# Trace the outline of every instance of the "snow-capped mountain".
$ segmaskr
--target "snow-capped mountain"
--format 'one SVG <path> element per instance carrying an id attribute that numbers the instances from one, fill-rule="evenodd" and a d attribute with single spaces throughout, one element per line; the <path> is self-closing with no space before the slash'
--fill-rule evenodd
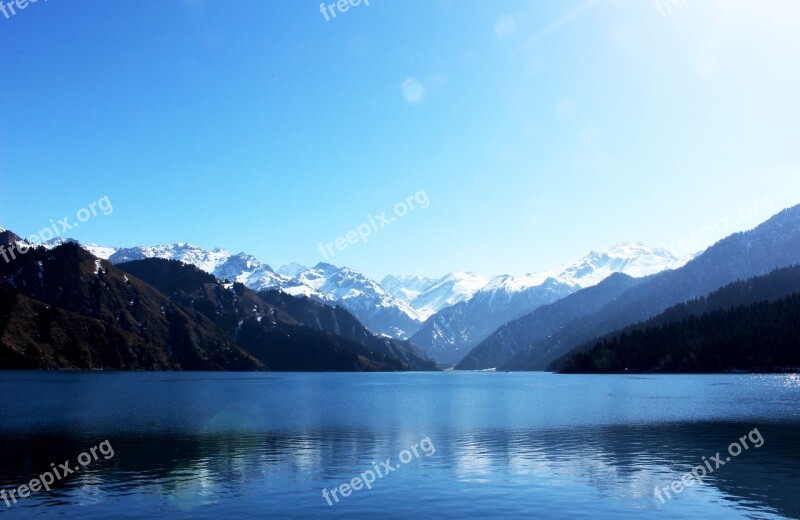
<path id="1" fill-rule="evenodd" d="M 395 275 L 387 275 L 380 283 L 381 287 L 388 292 L 404 302 L 409 303 L 432 286 L 437 280 L 425 277 L 409 275 L 393 276 Z"/>
<path id="2" fill-rule="evenodd" d="M 100 246 L 93 244 L 87 244 L 81 246 L 88 251 L 94 256 L 101 259 L 108 260 L 113 254 L 117 252 L 117 248 Z"/>
<path id="3" fill-rule="evenodd" d="M 305 296 L 327 303 L 339 304 L 357 316 L 361 322 L 375 333 L 405 339 L 418 330 L 422 320 L 413 308 L 384 291 L 377 283 L 363 275 L 347 268 L 339 268 L 329 264 L 320 264 L 310 269 L 296 263 L 281 268 L 282 274 L 276 273 L 270 266 L 245 253 L 233 255 L 223 249 L 206 250 L 189 244 L 179 243 L 171 246 L 139 247 L 119 249 L 108 258 L 112 263 L 155 257 L 176 260 L 193 265 L 219 278 L 239 282 L 254 290 L 278 289 L 295 296 Z"/>
<path id="4" fill-rule="evenodd" d="M 286 278 L 294 278 L 304 271 L 308 270 L 308 267 L 307 267 L 295 262 L 291 263 L 283 266 L 277 270 L 277 273 Z"/>
<path id="5" fill-rule="evenodd" d="M 324 303 L 340 305 L 355 315 L 367 327 L 375 333 L 393 338 L 406 339 L 418 330 L 422 321 L 420 315 L 409 305 L 386 292 L 374 281 L 359 273 L 347 268 L 339 268 L 329 264 L 320 264 L 312 268 L 291 264 L 280 269 L 283 274 L 276 273 L 270 266 L 247 253 L 232 254 L 223 249 L 206 250 L 187 243 L 178 243 L 173 245 L 141 246 L 126 248 L 116 248 L 87 245 L 82 246 L 94 255 L 116 264 L 137 260 L 152 258 L 175 260 L 192 265 L 220 279 L 239 282 L 256 291 L 277 289 L 294 296 L 306 296 Z M 60 238 L 48 242 L 47 247 L 53 248 L 65 242 Z"/>
<path id="6" fill-rule="evenodd" d="M 94 256 L 100 259 L 108 260 L 110 256 L 117 252 L 118 248 L 100 246 L 93 244 L 83 244 L 73 239 L 60 237 L 56 237 L 42 244 L 46 249 L 52 249 L 68 242 L 79 244 L 84 249 L 90 252 Z"/>
<path id="7" fill-rule="evenodd" d="M 250 254 L 244 253 L 240 253 L 231 256 L 223 263 L 219 265 L 215 268 L 213 273 L 216 278 L 223 280 L 229 280 L 239 282 L 251 289 L 257 291 L 283 287 L 287 285 L 286 279 L 278 274 L 268 265 L 262 262 Z"/>
<path id="8" fill-rule="evenodd" d="M 380 283 L 385 289 L 414 308 L 421 318 L 425 320 L 443 309 L 472 298 L 474 294 L 490 282 L 489 278 L 466 272 L 455 272 L 447 275 L 437 280 L 427 278 L 411 276 L 388 276 Z"/>
<path id="9" fill-rule="evenodd" d="M 380 284 L 385 290 L 411 306 L 424 321 L 439 312 L 462 302 L 471 300 L 478 292 L 493 293 L 499 291 L 511 294 L 542 286 L 548 280 L 577 289 L 593 286 L 614 273 L 620 272 L 636 278 L 658 273 L 665 269 L 681 267 L 682 263 L 667 250 L 647 246 L 640 242 L 621 243 L 603 252 L 592 252 L 581 260 L 544 272 L 519 276 L 502 275 L 491 279 L 470 273 L 451 273 L 438 280 L 416 276 L 387 276 Z"/>
<path id="10" fill-rule="evenodd" d="M 82 246 L 96 256 L 116 264 L 149 258 L 171 259 L 193 265 L 221 279 L 239 282 L 254 290 L 278 289 L 293 296 L 306 296 L 325 303 L 340 305 L 352 313 L 374 333 L 404 339 L 413 335 L 419 344 L 435 358 L 443 352 L 450 352 L 437 360 L 455 363 L 464 348 L 473 346 L 502 324 L 582 288 L 596 284 L 614 272 L 622 272 L 634 276 L 643 276 L 661 271 L 679 261 L 667 251 L 635 243 L 621 244 L 603 252 L 593 252 L 583 259 L 547 272 L 516 277 L 505 275 L 489 279 L 470 273 L 452 273 L 437 280 L 416 276 L 386 277 L 382 286 L 358 272 L 324 263 L 310 268 L 295 263 L 284 266 L 277 272 L 265 263 L 246 253 L 233 254 L 223 249 L 206 250 L 187 243 L 145 247 L 115 248 L 92 245 Z M 59 237 L 47 245 L 54 247 L 65 241 Z"/>
<path id="11" fill-rule="evenodd" d="M 549 278 L 539 285 L 520 290 L 511 290 L 500 285 L 487 287 L 477 292 L 471 299 L 443 309 L 429 318 L 410 340 L 422 349 L 430 357 L 441 364 L 456 364 L 479 342 L 503 324 L 524 314 L 541 306 L 552 303 L 574 292 L 574 287 Z M 511 277 L 501 277 L 505 280 Z"/>
<path id="12" fill-rule="evenodd" d="M 411 306 L 385 291 L 380 285 L 362 274 L 345 267 L 341 268 L 325 263 L 321 263 L 316 266 L 298 272 L 284 291 L 290 294 L 297 295 L 305 294 L 311 296 L 318 295 L 323 301 L 332 302 L 341 305 L 359 318 L 363 324 L 375 332 L 397 338 L 407 338 L 419 329 L 422 319 Z M 314 292 L 309 294 L 308 289 Z"/>
<path id="13" fill-rule="evenodd" d="M 579 289 L 596 285 L 614 273 L 623 273 L 635 278 L 640 278 L 678 267 L 681 261 L 666 249 L 650 247 L 640 242 L 628 242 L 615 245 L 607 250 L 599 252 L 593 251 L 583 258 L 575 262 L 566 264 L 545 272 L 516 277 L 507 275 L 498 276 L 485 286 L 482 291 L 506 290 L 512 292 L 517 292 L 541 285 L 547 278 Z"/>
<path id="14" fill-rule="evenodd" d="M 231 253 L 219 248 L 209 251 L 187 243 L 177 243 L 173 245 L 164 245 L 144 247 L 140 246 L 129 248 L 120 248 L 107 259 L 111 262 L 116 264 L 130 261 L 151 258 L 157 258 L 174 260 L 193 265 L 206 272 L 211 273 L 230 258 Z"/>
<path id="15" fill-rule="evenodd" d="M 613 332 L 649 319 L 676 305 L 707 295 L 737 281 L 749 280 L 756 277 L 764 276 L 777 269 L 800 264 L 800 206 L 795 206 L 779 213 L 752 230 L 733 234 L 719 241 L 681 268 L 665 271 L 651 277 L 608 302 L 600 310 L 583 315 L 547 335 L 532 338 L 527 331 L 536 330 L 534 321 L 523 324 L 521 336 L 505 336 L 523 347 L 523 351 L 503 367 L 508 369 L 545 370 L 557 359 L 573 349 Z M 770 292 L 766 290 L 760 298 L 770 300 Z"/>
<path id="16" fill-rule="evenodd" d="M 620 244 L 601 252 L 593 251 L 584 258 L 549 271 L 516 277 L 508 275 L 497 276 L 475 293 L 472 298 L 459 304 L 445 308 L 429 318 L 411 339 L 436 361 L 447 364 L 456 363 L 474 347 L 502 325 L 586 287 L 594 286 L 612 274 L 619 272 L 635 277 L 648 276 L 678 266 L 681 262 L 667 250 L 647 246 L 639 242 Z"/>
<path id="17" fill-rule="evenodd" d="M 206 250 L 188 243 L 178 243 L 171 245 L 149 246 L 140 246 L 128 248 L 119 248 L 100 246 L 92 244 L 81 244 L 82 247 L 97 257 L 118 264 L 130 261 L 157 258 L 174 260 L 193 265 L 219 279 L 239 282 L 256 291 L 283 287 L 291 284 L 290 281 L 274 272 L 271 267 L 245 252 L 234 255 L 223 249 Z M 54 248 L 72 239 L 57 238 L 46 242 L 45 247 Z"/>
<path id="18" fill-rule="evenodd" d="M 679 261 L 672 253 L 665 249 L 651 247 L 639 242 L 629 242 L 616 245 L 606 251 L 600 252 L 593 251 L 586 257 L 574 263 L 563 267 L 556 277 L 558 280 L 584 288 L 596 285 L 614 273 L 623 273 L 635 278 L 641 278 L 674 268 Z"/>
<path id="19" fill-rule="evenodd" d="M 223 249 L 206 250 L 188 243 L 179 243 L 172 245 L 166 245 L 147 247 L 122 248 L 118 249 L 95 246 L 83 246 L 98 257 L 107 259 L 111 262 L 117 264 L 129 261 L 151 258 L 157 258 L 174 260 L 193 265 L 204 271 L 214 275 L 217 279 L 239 282 L 256 291 L 282 287 L 288 283 L 286 279 L 275 273 L 271 267 L 253 256 L 246 253 L 239 253 L 234 255 Z"/>

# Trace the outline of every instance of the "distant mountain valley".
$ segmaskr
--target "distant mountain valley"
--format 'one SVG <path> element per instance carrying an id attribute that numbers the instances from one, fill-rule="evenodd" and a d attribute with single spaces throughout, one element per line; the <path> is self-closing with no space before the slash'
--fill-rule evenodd
<path id="1" fill-rule="evenodd" d="M 724 287 L 800 264 L 800 210 L 800 205 L 783 211 L 751 231 L 734 234 L 699 254 L 681 260 L 666 250 L 635 242 L 623 243 L 545 272 L 520 276 L 486 277 L 468 272 L 454 272 L 438 278 L 388 274 L 379 283 L 354 270 L 322 262 L 310 268 L 293 262 L 276 270 L 251 254 L 203 249 L 186 243 L 122 248 L 84 244 L 58 238 L 0 266 L 2 364 L 13 367 L 58 368 L 272 370 L 427 370 L 452 367 L 458 370 L 563 370 L 610 371 L 620 368 L 624 349 L 643 349 L 642 336 L 634 348 L 625 333 L 668 326 L 672 336 L 689 326 L 687 317 L 679 324 L 664 322 L 660 314 L 675 315 L 674 307 L 712 296 Z M 760 301 L 727 299 L 737 306 L 736 320 L 743 320 L 741 313 L 783 312 L 794 294 L 773 286 Z M 628 362 L 636 370 L 721 367 L 725 364 L 674 364 L 666 353 L 646 366 Z M 1 229 L 0 244 L 8 248 L 25 242 L 10 231 Z M 791 332 L 784 330 L 772 337 L 790 338 Z M 703 319 L 704 312 L 695 311 L 692 318 Z M 717 305 L 712 312 L 728 312 Z"/>

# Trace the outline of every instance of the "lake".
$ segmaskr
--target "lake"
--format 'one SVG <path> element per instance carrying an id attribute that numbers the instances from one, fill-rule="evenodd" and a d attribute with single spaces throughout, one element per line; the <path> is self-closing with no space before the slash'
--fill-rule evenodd
<path id="1" fill-rule="evenodd" d="M 385 374 L 185 373 L 68 373 L 0 372 L 0 490 L 16 490 L 17 503 L 0 501 L 1 518 L 59 517 L 70 518 L 405 518 L 800 518 L 800 377 L 796 375 L 589 376 L 534 373 L 389 373 Z M 19 499 L 20 487 L 66 463 L 50 488 Z M 699 478 L 681 478 L 694 469 Z"/>

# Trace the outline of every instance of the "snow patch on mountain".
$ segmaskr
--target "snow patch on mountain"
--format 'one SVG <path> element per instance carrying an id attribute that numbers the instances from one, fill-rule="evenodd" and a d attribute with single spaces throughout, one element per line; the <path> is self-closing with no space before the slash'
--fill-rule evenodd
<path id="1" fill-rule="evenodd" d="M 635 277 L 649 276 L 671 268 L 679 263 L 678 259 L 667 250 L 647 246 L 640 242 L 621 243 L 603 252 L 594 251 L 582 259 L 548 271 L 520 276 L 501 275 L 494 278 L 463 302 L 443 308 L 428 318 L 412 340 L 437 362 L 448 364 L 456 363 L 474 347 L 500 326 L 581 289 L 593 286 L 615 273 L 622 273 Z"/>
<path id="2" fill-rule="evenodd" d="M 249 288 L 257 291 L 284 287 L 288 281 L 283 277 L 278 274 L 268 265 L 262 262 L 252 255 L 245 253 L 238 254 L 229 256 L 226 260 L 215 268 L 212 274 L 220 280 L 229 280 L 238 282 L 243 284 Z"/>
<path id="3" fill-rule="evenodd" d="M 108 260 L 111 256 L 117 252 L 117 248 L 100 246 L 93 244 L 87 244 L 85 245 L 81 244 L 82 247 L 96 257 L 104 260 Z"/>
<path id="4" fill-rule="evenodd" d="M 415 276 L 388 276 L 380 283 L 386 290 L 415 309 L 423 321 L 445 308 L 470 299 L 479 290 L 489 282 L 488 278 L 468 272 L 454 272 L 446 275 L 439 279 L 433 279 Z"/>
<path id="5" fill-rule="evenodd" d="M 232 254 L 224 249 L 207 250 L 187 243 L 143 247 L 117 248 L 89 245 L 82 246 L 97 257 L 115 263 L 152 258 L 170 259 L 193 265 L 221 279 L 241 283 L 254 290 L 278 289 L 293 296 L 305 296 L 328 304 L 341 305 L 354 314 L 375 333 L 397 338 L 406 338 L 416 333 L 425 321 L 443 311 L 458 305 L 471 302 L 483 312 L 508 314 L 520 307 L 528 307 L 570 291 L 594 285 L 617 271 L 636 277 L 649 275 L 683 264 L 667 250 L 648 247 L 638 241 L 616 245 L 605 252 L 593 252 L 583 259 L 546 272 L 515 277 L 506 275 L 491 279 L 468 272 L 455 272 L 438 279 L 416 276 L 388 276 L 379 284 L 359 272 L 325 263 L 309 268 L 296 263 L 285 265 L 276 272 L 267 264 L 247 253 Z M 465 331 L 450 330 L 447 321 L 438 321 L 436 327 L 442 338 L 460 338 L 468 343 L 473 341 Z M 60 238 L 49 241 L 47 247 L 56 247 L 67 240 Z M 531 301 L 527 293 L 537 287 L 543 287 Z M 513 298 L 513 294 L 523 294 L 522 298 Z M 477 319 L 479 312 L 468 319 Z"/>
<path id="6" fill-rule="evenodd" d="M 325 263 L 321 263 L 316 266 L 300 272 L 291 280 L 293 284 L 282 289 L 287 293 L 295 295 L 309 295 L 306 287 L 314 291 L 310 296 L 318 295 L 323 301 L 334 302 L 341 305 L 354 314 L 369 328 L 375 332 L 393 337 L 405 338 L 417 331 L 423 319 L 414 308 L 387 292 L 378 284 L 364 275 L 348 268 L 341 268 Z"/>
<path id="7" fill-rule="evenodd" d="M 150 258 L 157 258 L 174 260 L 193 265 L 206 272 L 212 273 L 232 255 L 225 250 L 219 248 L 209 251 L 187 243 L 177 243 L 173 245 L 165 245 L 142 247 L 122 248 L 117 250 L 109 259 L 112 263 L 119 263 Z"/>
<path id="8" fill-rule="evenodd" d="M 437 281 L 434 279 L 420 276 L 408 275 L 402 275 L 398 276 L 392 275 L 388 275 L 381 280 L 380 284 L 383 289 L 399 299 L 408 303 L 431 287 Z"/>
<path id="9" fill-rule="evenodd" d="M 502 289 L 512 292 L 518 292 L 541 285 L 549 279 L 581 289 L 596 285 L 614 273 L 623 273 L 635 278 L 644 277 L 681 266 L 681 261 L 666 249 L 648 246 L 640 242 L 627 242 L 616 245 L 605 251 L 592 251 L 585 257 L 575 262 L 566 264 L 548 271 L 516 277 L 507 275 L 496 277 L 481 291 L 491 291 Z"/>
<path id="10" fill-rule="evenodd" d="M 130 261 L 157 258 L 174 260 L 193 265 L 221 280 L 241 283 L 255 291 L 277 289 L 294 296 L 305 296 L 327 304 L 340 305 L 356 315 L 362 323 L 375 333 L 390 337 L 405 339 L 417 331 L 421 325 L 422 317 L 413 307 L 388 293 L 375 282 L 362 274 L 347 268 L 341 268 L 328 264 L 320 264 L 311 269 L 297 264 L 291 264 L 280 269 L 284 274 L 275 272 L 269 265 L 246 253 L 232 254 L 223 249 L 206 250 L 188 243 L 178 243 L 173 245 L 145 246 L 126 248 L 112 248 L 93 245 L 82 246 L 97 257 L 116 264 Z M 63 238 L 49 242 L 49 247 L 55 247 L 63 243 Z"/>
<path id="11" fill-rule="evenodd" d="M 308 270 L 308 267 L 307 267 L 295 262 L 291 263 L 283 266 L 277 270 L 277 273 L 286 278 L 294 278 L 304 271 Z"/>

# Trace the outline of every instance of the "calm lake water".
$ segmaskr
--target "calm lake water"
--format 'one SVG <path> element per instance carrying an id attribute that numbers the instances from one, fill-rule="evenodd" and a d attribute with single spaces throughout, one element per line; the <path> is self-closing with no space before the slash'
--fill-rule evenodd
<path id="1" fill-rule="evenodd" d="M 0 373 L 0 488 L 10 491 L 68 460 L 73 467 L 81 453 L 107 440 L 114 457 L 100 457 L 52 486 L 52 491 L 35 493 L 8 508 L 0 500 L 0 517 L 129 518 L 528 518 L 800 518 L 800 378 L 796 375 L 655 376 L 564 376 L 535 373 L 340 374 L 66 373 Z M 747 450 L 662 504 L 653 489 L 666 487 L 719 452 L 725 461 L 729 445 L 756 429 L 764 444 L 758 449 L 750 442 Z M 357 477 L 369 479 L 376 477 L 371 490 L 364 488 L 326 501 L 321 491 L 335 489 Z M 377 478 L 386 458 L 395 470 Z"/>

